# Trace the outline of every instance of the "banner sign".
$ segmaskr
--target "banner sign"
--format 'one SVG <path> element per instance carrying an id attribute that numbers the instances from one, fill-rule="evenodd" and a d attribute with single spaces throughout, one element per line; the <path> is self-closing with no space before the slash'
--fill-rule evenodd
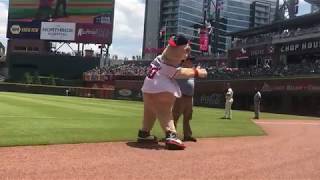
<path id="1" fill-rule="evenodd" d="M 113 20 L 112 14 L 104 14 L 102 15 L 101 15 L 94 17 L 94 24 L 100 24 L 107 25 L 111 25 L 114 23 L 112 22 Z"/>
<path id="2" fill-rule="evenodd" d="M 223 107 L 224 103 L 224 94 L 214 93 L 197 93 L 194 97 L 194 105 L 206 106 L 207 107 Z"/>
<path id="3" fill-rule="evenodd" d="M 251 47 L 247 48 L 243 48 L 234 50 L 230 50 L 229 53 L 230 53 L 232 58 L 238 60 L 249 59 L 247 58 L 254 57 L 260 57 L 269 56 L 274 53 L 274 47 L 271 45 L 267 45 L 265 46 Z"/>
<path id="4" fill-rule="evenodd" d="M 37 39 L 57 41 L 65 41 L 67 42 L 74 41 L 76 28 L 74 27 L 64 27 L 67 29 L 62 29 L 63 27 L 55 27 L 62 23 L 72 23 L 76 24 L 81 23 L 90 24 L 105 25 L 109 26 L 105 30 L 112 33 L 114 18 L 114 12 L 115 0 L 12 0 L 6 1 L 9 3 L 8 12 L 8 21 L 7 36 L 8 38 L 25 39 Z M 35 32 L 34 26 L 29 26 L 28 22 L 33 25 L 34 21 L 38 23 L 40 30 L 36 31 L 40 34 L 32 33 L 27 32 L 29 31 Z M 85 43 L 97 43 L 96 38 L 92 38 L 94 42 L 85 41 Z M 24 22 L 28 24 L 13 24 L 16 22 Z M 108 37 L 108 44 L 111 44 L 112 38 Z M 12 34 L 10 30 L 11 28 L 14 33 L 21 33 L 19 34 Z M 74 32 L 65 32 L 71 29 Z M 56 24 L 45 24 L 48 23 L 58 23 Z M 23 29 L 24 25 L 26 29 Z M 90 39 L 89 37 L 84 39 Z M 103 39 L 101 42 L 105 42 Z"/>
<path id="5" fill-rule="evenodd" d="M 200 35 L 199 39 L 200 37 L 200 43 L 199 41 L 200 46 L 200 50 L 205 52 L 208 51 L 208 45 L 209 43 L 208 32 L 206 28 L 205 29 L 201 29 Z"/>
<path id="6" fill-rule="evenodd" d="M 261 89 L 262 92 L 266 92 L 281 91 L 320 91 L 320 85 L 315 84 L 301 83 L 282 84 L 274 84 L 264 83 L 262 88 Z"/>
<path id="7" fill-rule="evenodd" d="M 12 38 L 31 39 L 39 39 L 40 37 L 40 31 L 41 23 L 39 22 L 19 22 L 11 21 L 7 23 L 9 24 L 8 25 L 7 38 Z"/>
<path id="8" fill-rule="evenodd" d="M 307 40 L 309 41 L 304 41 L 298 42 L 282 45 L 280 49 L 281 53 L 299 52 L 303 51 L 310 50 L 320 49 L 320 40 Z"/>
<path id="9" fill-rule="evenodd" d="M 40 39 L 43 40 L 48 40 L 67 41 L 73 41 L 75 40 L 75 36 L 76 24 L 74 23 L 55 22 L 54 22 L 42 22 L 41 24 L 41 28 Z"/>
<path id="10" fill-rule="evenodd" d="M 112 25 L 108 25 L 90 24 L 86 24 L 80 23 L 76 25 L 76 32 L 75 41 L 79 43 L 88 43 L 107 44 L 111 44 L 112 40 Z"/>
<path id="11" fill-rule="evenodd" d="M 118 89 L 118 87 L 115 91 L 114 97 L 115 99 L 124 100 L 137 100 L 141 101 L 142 99 L 142 92 L 138 90 L 124 89 Z"/>

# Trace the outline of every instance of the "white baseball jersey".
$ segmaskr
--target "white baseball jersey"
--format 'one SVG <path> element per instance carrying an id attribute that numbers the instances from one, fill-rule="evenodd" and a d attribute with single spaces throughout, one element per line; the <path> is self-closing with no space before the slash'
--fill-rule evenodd
<path id="1" fill-rule="evenodd" d="M 161 56 L 158 56 L 152 61 L 150 65 L 148 74 L 144 81 L 144 83 L 142 87 L 142 92 L 147 93 L 152 93 L 169 92 L 173 94 L 173 95 L 177 97 L 181 97 L 181 92 L 179 86 L 174 78 L 175 75 L 179 69 L 179 68 L 165 64 Z"/>
<path id="2" fill-rule="evenodd" d="M 228 90 L 226 94 L 226 102 L 233 102 L 233 92 L 231 88 L 228 88 Z"/>

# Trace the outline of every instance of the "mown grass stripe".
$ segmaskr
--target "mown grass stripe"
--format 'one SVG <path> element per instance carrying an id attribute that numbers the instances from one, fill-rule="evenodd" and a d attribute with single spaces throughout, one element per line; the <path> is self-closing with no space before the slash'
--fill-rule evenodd
<path id="1" fill-rule="evenodd" d="M 110 100 L 100 99 L 46 95 L 0 92 L 0 146 L 34 145 L 47 144 L 74 143 L 83 143 L 113 141 L 133 141 L 136 139 L 137 131 L 141 126 L 141 122 L 143 111 L 143 105 L 141 102 Z M 251 136 L 264 135 L 264 131 L 250 120 L 254 112 L 244 111 L 233 111 L 233 120 L 227 120 L 220 119 L 223 115 L 223 109 L 219 109 L 195 107 L 193 118 L 191 124 L 195 137 L 220 137 Z M 276 115 L 277 114 L 262 113 L 262 118 L 275 117 L 285 119 L 304 119 L 300 116 Z M 164 134 L 157 123 L 152 132 L 158 136 L 163 138 Z M 182 135 L 182 122 L 178 122 L 178 130 Z"/>

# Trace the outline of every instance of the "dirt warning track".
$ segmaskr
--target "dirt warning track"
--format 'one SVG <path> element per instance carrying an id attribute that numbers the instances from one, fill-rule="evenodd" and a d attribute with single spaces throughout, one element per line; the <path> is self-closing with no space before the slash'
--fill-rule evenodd
<path id="1" fill-rule="evenodd" d="M 139 147 L 136 143 L 132 142 L 62 145 L 20 147 L 0 148 L 0 179 L 149 179 L 198 179 L 247 179 L 320 179 L 320 121 L 273 121 L 260 120 L 255 122 L 267 132 L 268 136 L 200 139 L 197 143 L 187 143 L 187 149 L 183 151 L 171 151 L 165 150 L 163 145 L 143 147 Z"/>

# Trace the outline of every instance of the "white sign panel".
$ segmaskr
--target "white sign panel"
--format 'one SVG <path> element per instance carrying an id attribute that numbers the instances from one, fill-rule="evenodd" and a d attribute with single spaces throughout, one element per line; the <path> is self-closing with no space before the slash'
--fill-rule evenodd
<path id="1" fill-rule="evenodd" d="M 75 36 L 76 24 L 74 23 L 56 22 L 42 22 L 41 25 L 41 30 L 40 39 L 43 40 L 54 40 L 69 41 L 73 41 L 75 40 Z"/>

